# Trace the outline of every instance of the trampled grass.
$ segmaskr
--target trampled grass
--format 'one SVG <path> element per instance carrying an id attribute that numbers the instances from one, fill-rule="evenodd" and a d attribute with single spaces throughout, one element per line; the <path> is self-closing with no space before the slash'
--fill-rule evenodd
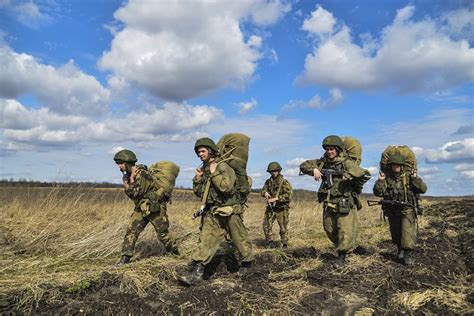
<path id="1" fill-rule="evenodd" d="M 64 304 L 64 296 L 87 291 L 100 293 L 100 288 L 108 277 L 117 278 L 117 293 L 127 293 L 145 298 L 156 292 L 162 294 L 161 302 L 149 305 L 155 310 L 168 311 L 159 307 L 175 296 L 182 296 L 185 290 L 176 281 L 177 270 L 185 268 L 199 236 L 199 221 L 191 218 L 200 201 L 188 191 L 176 191 L 174 200 L 168 207 L 171 234 L 177 240 L 181 256 L 166 256 L 150 224 L 140 236 L 133 264 L 118 268 L 114 265 L 119 258 L 121 246 L 133 205 L 120 189 L 56 188 L 0 188 L 0 293 L 10 298 L 18 311 L 34 311 L 39 302 L 52 306 Z M 256 284 L 248 289 L 232 273 L 210 280 L 208 285 L 213 291 L 230 293 L 224 301 L 222 311 L 245 312 L 293 313 L 313 299 L 338 300 L 347 306 L 353 306 L 350 312 L 369 312 L 376 307 L 373 302 L 356 291 L 349 293 L 346 287 L 331 291 L 325 283 L 327 278 L 333 278 L 331 282 L 359 275 L 362 279 L 365 272 L 374 269 L 382 272 L 373 274 L 381 278 L 368 282 L 376 289 L 390 283 L 382 278 L 384 271 L 391 271 L 381 253 L 386 250 L 389 236 L 387 223 L 381 219 L 379 207 L 365 207 L 359 214 L 360 223 L 359 244 L 370 251 L 362 256 L 349 256 L 347 267 L 340 271 L 333 271 L 327 267 L 327 258 L 333 249 L 322 228 L 322 207 L 314 201 L 296 196 L 291 208 L 289 230 L 290 252 L 264 248 L 262 225 L 264 204 L 258 195 L 252 195 L 244 219 L 259 262 L 270 267 L 264 283 Z M 460 275 L 459 287 L 451 282 L 445 287 L 430 287 L 421 291 L 396 291 L 388 296 L 386 305 L 378 308 L 378 312 L 393 309 L 416 310 L 429 303 L 462 313 L 473 309 L 468 299 L 470 288 L 466 284 L 469 275 Z M 185 300 L 179 303 L 180 310 L 193 310 L 197 313 L 216 310 L 212 304 Z M 420 218 L 420 230 L 434 231 L 429 219 Z M 444 231 L 445 237 L 457 237 L 460 233 L 450 227 Z M 316 283 L 310 274 L 317 270 Z M 278 226 L 275 222 L 274 231 L 276 239 Z"/>

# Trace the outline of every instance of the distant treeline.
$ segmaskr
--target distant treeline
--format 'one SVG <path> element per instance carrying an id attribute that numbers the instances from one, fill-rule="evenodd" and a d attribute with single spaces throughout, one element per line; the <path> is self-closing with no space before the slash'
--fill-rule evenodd
<path id="1" fill-rule="evenodd" d="M 80 187 L 101 188 L 117 188 L 122 186 L 120 184 L 105 182 L 46 182 L 30 180 L 22 179 L 17 180 L 9 179 L 2 179 L 0 182 L 0 187 L 59 187 L 57 186 L 64 187 L 75 187 L 82 186 Z"/>

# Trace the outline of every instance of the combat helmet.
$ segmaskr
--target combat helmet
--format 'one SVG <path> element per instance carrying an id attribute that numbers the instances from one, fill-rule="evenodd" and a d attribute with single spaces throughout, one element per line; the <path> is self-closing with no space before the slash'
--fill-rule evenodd
<path id="1" fill-rule="evenodd" d="M 218 151 L 218 147 L 217 146 L 212 139 L 208 138 L 209 137 L 205 137 L 197 140 L 194 147 L 195 153 L 198 154 L 198 149 L 201 147 L 205 147 L 209 149 L 213 154 L 217 155 Z"/>
<path id="2" fill-rule="evenodd" d="M 405 165 L 405 158 L 402 154 L 398 153 L 394 153 L 390 158 L 389 157 L 388 164 L 392 164 Z"/>
<path id="3" fill-rule="evenodd" d="M 327 146 L 331 146 L 335 147 L 341 152 L 344 148 L 344 144 L 342 140 L 339 136 L 335 135 L 330 135 L 326 137 L 325 137 L 322 143 L 322 146 L 325 150 Z"/>
<path id="4" fill-rule="evenodd" d="M 125 149 L 123 149 L 116 153 L 113 159 L 117 163 L 124 163 L 122 162 L 131 163 L 136 163 L 137 161 L 136 155 L 132 151 Z"/>
<path id="5" fill-rule="evenodd" d="M 267 172 L 280 171 L 282 170 L 282 168 L 278 162 L 270 162 L 267 168 Z"/>

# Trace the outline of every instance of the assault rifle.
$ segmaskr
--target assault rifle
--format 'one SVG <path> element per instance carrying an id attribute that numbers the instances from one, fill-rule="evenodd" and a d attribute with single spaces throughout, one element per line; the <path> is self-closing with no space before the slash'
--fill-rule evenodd
<path id="1" fill-rule="evenodd" d="M 205 187 L 201 200 L 201 205 L 199 210 L 198 210 L 194 213 L 192 218 L 193 220 L 199 217 L 204 215 L 208 210 L 210 205 L 207 202 L 208 197 L 210 189 L 211 180 L 209 176 L 208 179 L 206 181 Z"/>
<path id="2" fill-rule="evenodd" d="M 392 200 L 389 200 L 383 199 L 381 200 L 367 200 L 368 206 L 380 205 L 385 206 L 394 206 L 398 207 L 407 208 L 412 207 L 410 208 L 415 208 L 415 206 L 410 203 Z"/>
<path id="3" fill-rule="evenodd" d="M 321 172 L 324 177 L 328 188 L 330 188 L 334 185 L 333 180 L 333 176 L 339 176 L 343 175 L 344 171 L 337 171 L 334 169 L 321 169 Z"/>

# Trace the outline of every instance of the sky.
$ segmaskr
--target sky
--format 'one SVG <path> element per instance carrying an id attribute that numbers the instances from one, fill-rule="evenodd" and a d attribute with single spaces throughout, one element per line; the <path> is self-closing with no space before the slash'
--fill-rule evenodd
<path id="1" fill-rule="evenodd" d="M 354 136 L 363 144 L 362 166 L 374 175 L 363 191 L 370 192 L 377 176 L 381 152 L 389 145 L 409 145 L 418 157 L 418 173 L 428 185 L 428 195 L 474 195 L 474 122 L 473 118 L 474 82 L 474 2 L 469 0 L 355 1 L 343 0 L 321 1 L 247 0 L 237 1 L 146 0 L 142 1 L 87 0 L 81 1 L 44 0 L 38 1 L 0 0 L 0 179 L 22 179 L 44 181 L 91 181 L 120 183 L 121 176 L 112 159 L 115 152 L 125 148 L 135 151 L 140 162 L 148 165 L 159 160 L 172 160 L 182 168 L 176 185 L 191 188 L 195 168 L 201 164 L 193 149 L 196 138 L 208 136 L 217 141 L 225 133 L 240 132 L 251 137 L 248 172 L 253 178 L 254 188 L 260 188 L 269 176 L 265 169 L 270 161 L 278 161 L 294 188 L 317 190 L 319 184 L 310 177 L 298 175 L 299 165 L 303 160 L 319 158 L 323 153 L 321 142 L 326 135 Z"/>

